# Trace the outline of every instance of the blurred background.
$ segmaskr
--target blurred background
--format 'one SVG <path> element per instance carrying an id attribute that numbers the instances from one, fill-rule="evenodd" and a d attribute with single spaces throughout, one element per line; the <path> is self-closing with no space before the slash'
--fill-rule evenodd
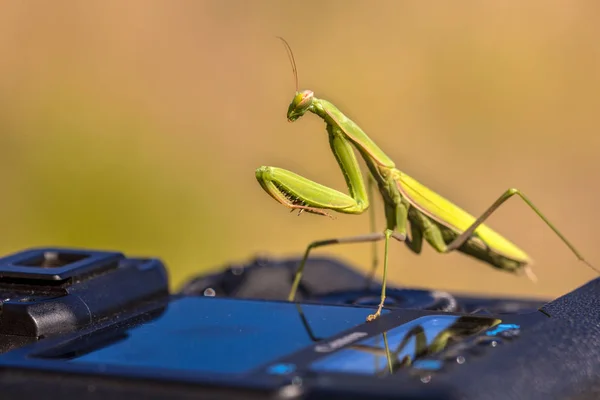
<path id="1" fill-rule="evenodd" d="M 260 165 L 280 166 L 345 192 L 344 180 L 330 151 L 323 122 L 311 114 L 291 125 L 286 120 L 286 110 L 294 94 L 294 80 L 285 50 L 275 36 L 280 34 L 290 42 L 297 61 L 301 89 L 313 89 L 317 97 L 328 99 L 359 124 L 404 171 L 477 216 L 509 186 L 523 190 L 591 262 L 599 265 L 600 188 L 598 158 L 600 147 L 600 58 L 598 14 L 600 3 L 593 1 L 474 2 L 366 1 L 161 0 L 52 1 L 1 0 L 0 7 L 0 213 L 2 254 L 33 246 L 52 245 L 119 250 L 130 255 L 159 256 L 169 265 L 173 290 L 192 276 L 261 254 L 279 257 L 300 255 L 311 240 L 368 233 L 369 217 L 338 214 L 335 220 L 313 215 L 291 213 L 262 191 L 253 174 Z M 491 295 L 559 296 L 595 277 L 520 199 L 513 198 L 489 220 L 489 224 L 531 254 L 539 283 L 497 271 L 462 254 L 439 255 L 427 245 L 420 257 L 399 245 L 392 245 L 390 279 L 396 284 Z M 371 246 L 367 244 L 328 247 L 317 252 L 336 256 L 363 270 L 368 270 Z M 374 201 L 380 228 L 385 223 L 380 198 Z"/>

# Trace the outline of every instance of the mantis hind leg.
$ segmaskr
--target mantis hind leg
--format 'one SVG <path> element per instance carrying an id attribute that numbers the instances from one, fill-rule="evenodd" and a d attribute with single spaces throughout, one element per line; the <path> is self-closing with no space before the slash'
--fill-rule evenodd
<path id="1" fill-rule="evenodd" d="M 454 250 L 458 250 L 490 264 L 497 268 L 507 271 L 515 272 L 524 267 L 524 271 L 532 280 L 536 280 L 535 275 L 530 271 L 529 267 L 521 262 L 495 254 L 489 251 L 489 246 L 486 251 L 478 248 L 463 248 L 460 246 L 453 248 L 446 242 L 450 240 L 447 233 L 444 229 L 424 215 L 420 215 L 419 217 L 423 238 L 438 252 L 443 254 L 448 253 Z M 456 235 L 455 236 L 449 244 L 455 243 Z"/>
<path id="2" fill-rule="evenodd" d="M 477 227 L 483 223 L 486 219 L 508 199 L 515 195 L 519 196 L 546 224 L 563 242 L 573 253 L 576 257 L 594 271 L 600 274 L 600 271 L 586 260 L 584 258 L 581 254 L 546 217 L 542 213 L 522 192 L 515 188 L 510 188 L 503 193 L 471 226 L 460 235 L 453 240 L 448 246 L 448 251 L 454 250 L 461 246 L 473 233 Z"/>
<path id="3" fill-rule="evenodd" d="M 441 236 L 441 233 L 437 227 L 424 230 L 425 239 L 438 251 L 445 253 L 455 250 L 462 246 L 465 242 L 471 238 L 477 228 L 483 223 L 505 202 L 510 198 L 515 195 L 519 196 L 546 224 L 565 244 L 573 253 L 576 257 L 594 271 L 600 274 L 600 271 L 586 260 L 581 254 L 545 216 L 522 192 L 514 188 L 510 188 L 503 193 L 476 221 L 463 232 L 446 245 L 444 241 L 437 236 L 436 229 Z M 532 280 L 534 277 L 532 271 L 526 270 Z"/>

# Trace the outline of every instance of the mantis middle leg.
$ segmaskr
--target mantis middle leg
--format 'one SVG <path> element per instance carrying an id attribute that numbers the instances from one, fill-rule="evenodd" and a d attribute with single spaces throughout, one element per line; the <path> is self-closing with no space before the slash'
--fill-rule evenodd
<path id="1" fill-rule="evenodd" d="M 394 208 L 393 214 L 388 214 L 389 218 L 395 218 L 385 231 L 381 233 L 374 232 L 369 234 L 350 237 L 321 240 L 310 243 L 306 249 L 302 260 L 296 272 L 290 293 L 288 297 L 288 301 L 293 301 L 303 274 L 304 268 L 307 260 L 312 249 L 335 244 L 359 243 L 385 241 L 384 261 L 381 294 L 381 300 L 376 313 L 368 317 L 369 321 L 376 319 L 381 313 L 385 301 L 386 295 L 387 274 L 388 260 L 389 238 L 391 237 L 401 242 L 406 243 L 411 250 L 417 253 L 421 250 L 423 238 L 418 227 L 411 225 L 411 239 L 406 237 L 408 211 L 406 205 L 402 203 L 398 203 Z M 388 211 L 393 208 L 389 205 Z M 396 227 L 396 231 L 393 230 L 392 227 Z"/>
<path id="2" fill-rule="evenodd" d="M 296 272 L 290 293 L 288 297 L 288 301 L 294 301 L 299 284 L 301 280 L 306 262 L 312 249 L 325 246 L 336 244 L 363 243 L 385 240 L 384 264 L 384 268 L 382 286 L 381 302 L 376 313 L 369 316 L 368 321 L 372 320 L 376 318 L 380 315 L 385 300 L 386 280 L 388 260 L 388 251 L 389 239 L 393 238 L 401 242 L 406 241 L 406 235 L 401 233 L 395 232 L 389 229 L 382 233 L 373 233 L 349 237 L 321 240 L 310 243 L 306 249 L 302 260 Z"/>
<path id="3" fill-rule="evenodd" d="M 371 269 L 367 277 L 366 282 L 366 288 L 369 288 L 373 282 L 376 270 L 378 266 L 379 262 L 377 247 L 377 241 L 372 241 L 372 260 Z M 370 227 L 370 232 L 373 233 L 377 231 L 376 226 L 376 222 L 375 207 L 371 206 L 369 211 Z M 373 193 L 373 187 L 376 183 L 373 177 L 369 174 L 367 174 L 367 185 L 368 195 L 371 200 L 375 199 L 374 198 Z"/>

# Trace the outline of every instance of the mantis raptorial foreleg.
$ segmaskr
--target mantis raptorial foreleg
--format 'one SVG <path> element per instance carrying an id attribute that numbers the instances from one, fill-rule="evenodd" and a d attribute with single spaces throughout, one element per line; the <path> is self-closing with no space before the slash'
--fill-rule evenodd
<path id="1" fill-rule="evenodd" d="M 256 177 L 265 190 L 279 202 L 292 209 L 298 209 L 322 215 L 329 215 L 323 210 L 327 209 L 348 214 L 362 214 L 369 206 L 369 202 L 361 172 L 350 142 L 335 128 L 328 126 L 329 140 L 332 151 L 339 165 L 347 184 L 349 195 L 317 183 L 285 169 L 273 167 L 261 167 L 256 172 Z"/>

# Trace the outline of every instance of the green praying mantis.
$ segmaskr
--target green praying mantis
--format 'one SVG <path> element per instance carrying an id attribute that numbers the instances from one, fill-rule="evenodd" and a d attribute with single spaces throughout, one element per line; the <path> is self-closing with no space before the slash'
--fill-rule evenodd
<path id="1" fill-rule="evenodd" d="M 391 238 L 403 243 L 416 254 L 420 254 L 424 240 L 440 253 L 448 253 L 455 250 L 475 258 L 499 270 L 527 275 L 532 280 L 536 279 L 530 267 L 532 261 L 526 253 L 510 241 L 484 224 L 485 220 L 507 200 L 517 195 L 547 224 L 581 261 L 594 270 L 600 272 L 586 260 L 562 234 L 520 190 L 510 187 L 482 214 L 476 218 L 451 202 L 396 168 L 395 164 L 358 125 L 327 100 L 317 98 L 311 90 L 299 90 L 297 68 L 291 48 L 285 39 L 279 37 L 286 47 L 296 81 L 296 92 L 287 112 L 288 122 L 294 122 L 308 112 L 315 114 L 325 122 L 331 149 L 338 163 L 347 184 L 349 195 L 325 186 L 282 168 L 263 166 L 256 170 L 255 175 L 262 188 L 275 200 L 293 210 L 328 216 L 327 210 L 348 214 L 361 214 L 368 209 L 374 183 L 383 199 L 386 223 L 384 232 L 376 232 L 373 213 L 371 213 L 371 233 L 349 237 L 321 240 L 310 243 L 296 272 L 288 300 L 293 302 L 311 249 L 336 244 L 359 243 L 384 241 L 384 250 L 381 298 L 376 312 L 367 317 L 367 321 L 372 321 L 379 317 L 385 302 L 389 243 Z M 368 168 L 367 189 L 353 148 L 359 153 Z M 374 251 L 373 269 L 378 266 Z"/>
<path id="2" fill-rule="evenodd" d="M 476 334 L 492 326 L 501 322 L 501 320 L 497 319 L 492 321 L 486 326 L 475 326 L 469 330 L 459 326 L 459 324 L 444 329 L 432 338 L 428 338 L 425 329 L 420 325 L 415 326 L 406 332 L 395 348 L 390 349 L 388 336 L 390 332 L 383 332 L 383 346 L 376 344 L 360 344 L 348 345 L 348 349 L 369 353 L 375 356 L 384 358 L 387 362 L 385 367 L 381 368 L 375 368 L 375 375 L 380 376 L 386 376 L 394 373 L 398 370 L 411 365 L 418 359 L 439 353 L 455 342 L 460 342 L 463 337 Z M 447 354 L 447 356 L 456 354 L 454 350 Z"/>
<path id="3" fill-rule="evenodd" d="M 425 323 L 419 323 L 411 327 L 398 326 L 371 337 L 343 347 L 342 353 L 349 350 L 372 355 L 375 362 L 374 369 L 375 376 L 383 376 L 390 375 L 403 368 L 412 365 L 417 359 L 437 354 L 451 346 L 501 323 L 501 319 L 473 316 L 453 316 L 452 322 L 444 321 L 429 321 L 429 329 L 433 322 L 437 328 L 444 327 L 432 336 Z M 319 342 L 324 339 L 314 333 L 300 305 L 296 302 L 296 307 L 302 323 L 307 334 L 313 342 Z M 445 357 L 456 357 L 462 353 L 463 349 L 460 345 L 446 352 Z M 482 336 L 473 338 L 475 343 L 490 339 L 490 337 Z M 380 334 L 383 340 L 382 346 L 377 339 Z M 381 357 L 385 361 L 385 365 L 381 366 Z M 414 322 L 419 322 L 417 318 Z"/>

